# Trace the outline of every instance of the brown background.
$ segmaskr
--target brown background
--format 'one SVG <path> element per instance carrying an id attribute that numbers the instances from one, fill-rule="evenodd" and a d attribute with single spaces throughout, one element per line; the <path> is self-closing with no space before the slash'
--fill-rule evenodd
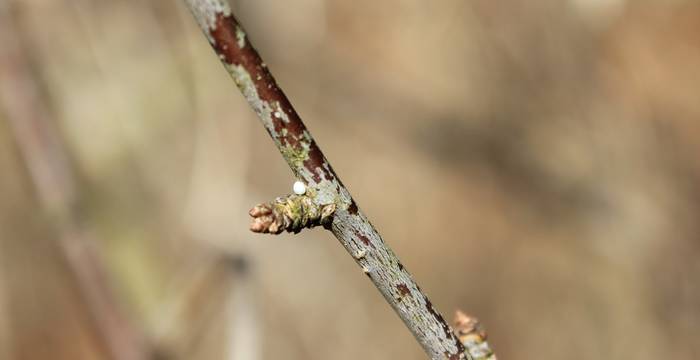
<path id="1" fill-rule="evenodd" d="M 484 323 L 500 359 L 688 359 L 700 357 L 700 244 L 698 236 L 700 122 L 700 7 L 696 1 L 554 0 L 446 0 L 442 1 L 242 0 L 232 2 L 241 22 L 354 197 L 436 305 L 449 318 L 458 307 L 478 316 Z M 317 229 L 296 235 L 264 236 L 247 232 L 247 208 L 292 190 L 293 177 L 180 1 L 95 0 L 5 1 L 6 33 L 21 43 L 44 104 L 74 167 L 79 197 L 74 221 L 97 251 L 118 304 L 135 329 L 165 359 L 423 359 L 425 354 L 331 234 Z M 0 107 L 0 359 L 108 359 L 106 348 L 57 241 L 57 225 L 38 198 L 26 162 L 8 121 L 9 112 Z M 242 258 L 249 266 L 245 273 L 236 272 Z"/>

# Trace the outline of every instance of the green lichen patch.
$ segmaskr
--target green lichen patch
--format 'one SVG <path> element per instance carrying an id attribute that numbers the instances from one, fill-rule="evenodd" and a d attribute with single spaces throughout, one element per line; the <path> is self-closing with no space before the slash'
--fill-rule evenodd
<path id="1" fill-rule="evenodd" d="M 294 146 L 287 144 L 281 147 L 280 150 L 283 156 L 287 161 L 289 165 L 296 169 L 303 167 L 304 162 L 308 160 L 309 156 L 309 149 L 308 145 L 304 146 L 303 142 L 300 146 Z"/>

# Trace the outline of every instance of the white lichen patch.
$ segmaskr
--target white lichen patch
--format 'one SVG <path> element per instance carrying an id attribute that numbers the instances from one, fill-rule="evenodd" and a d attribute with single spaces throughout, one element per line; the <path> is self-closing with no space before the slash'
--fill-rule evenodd
<path id="1" fill-rule="evenodd" d="M 227 70 L 251 107 L 261 119 L 265 127 L 272 133 L 274 133 L 274 124 L 272 119 L 272 115 L 274 111 L 267 101 L 262 100 L 259 95 L 254 81 L 247 70 L 241 65 L 235 65 L 224 63 Z M 279 144 L 279 139 L 274 137 L 275 142 Z"/>
<path id="2" fill-rule="evenodd" d="M 244 48 L 246 44 L 246 34 L 240 26 L 236 26 L 236 33 L 237 43 L 240 49 Z"/>
<path id="3" fill-rule="evenodd" d="M 231 15 L 231 10 L 226 0 L 185 0 L 198 24 L 205 34 L 210 43 L 214 44 L 215 42 L 210 32 L 216 29 L 216 20 L 218 16 L 222 15 L 227 17 Z"/>
<path id="4" fill-rule="evenodd" d="M 344 187 L 341 186 L 337 194 L 337 203 L 343 204 L 345 208 L 349 207 L 352 202 L 352 197 L 348 190 Z"/>
<path id="5" fill-rule="evenodd" d="M 275 117 L 281 119 L 283 122 L 288 124 L 291 121 L 281 105 L 277 100 L 274 105 L 276 110 L 275 113 Z M 308 133 L 303 135 L 305 135 L 305 137 L 308 137 Z"/>
<path id="6" fill-rule="evenodd" d="M 315 185 L 316 196 L 315 197 L 315 202 L 319 204 L 329 204 L 334 203 L 338 205 L 337 198 L 336 182 L 323 179 Z M 307 174 L 308 177 L 313 174 Z M 308 172 L 306 169 L 303 171 Z"/>

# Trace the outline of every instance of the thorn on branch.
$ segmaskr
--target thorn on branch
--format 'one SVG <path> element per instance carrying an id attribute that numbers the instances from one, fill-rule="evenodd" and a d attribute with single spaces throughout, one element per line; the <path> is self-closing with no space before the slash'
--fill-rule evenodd
<path id="1" fill-rule="evenodd" d="M 284 231 L 296 233 L 300 232 L 304 228 L 310 228 L 321 225 L 328 225 L 331 221 L 335 212 L 336 206 L 334 203 L 323 205 L 316 204 L 311 196 L 307 195 L 302 195 L 293 194 L 282 197 L 279 197 L 272 202 L 260 204 L 252 208 L 249 213 L 253 219 L 250 226 L 250 230 L 257 233 L 265 233 L 278 234 Z"/>
<path id="2" fill-rule="evenodd" d="M 459 310 L 457 310 L 455 315 L 454 326 L 459 339 L 462 343 L 473 360 L 497 360 L 496 356 L 487 341 L 487 334 L 480 322 L 477 318 L 470 316 Z"/>

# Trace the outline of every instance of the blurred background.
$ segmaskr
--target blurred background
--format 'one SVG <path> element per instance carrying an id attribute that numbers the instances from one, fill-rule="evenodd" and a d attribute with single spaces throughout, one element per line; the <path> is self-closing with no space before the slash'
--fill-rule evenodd
<path id="1" fill-rule="evenodd" d="M 240 0 L 231 3 L 250 36 L 356 200 L 447 319 L 458 307 L 482 319 L 500 359 L 687 359 L 700 358 L 700 240 L 698 234 L 700 142 L 700 2 L 676 0 L 446 0 L 442 1 Z M 249 207 L 291 191 L 291 173 L 180 1 L 138 0 L 0 0 L 0 359 L 214 360 L 426 358 L 412 336 L 331 234 L 316 228 L 297 235 L 263 236 L 247 231 Z"/>

